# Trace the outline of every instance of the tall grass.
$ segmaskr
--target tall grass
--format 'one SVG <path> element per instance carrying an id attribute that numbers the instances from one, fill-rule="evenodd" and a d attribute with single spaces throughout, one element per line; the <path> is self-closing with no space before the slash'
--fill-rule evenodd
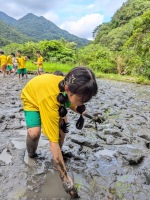
<path id="1" fill-rule="evenodd" d="M 53 72 L 57 70 L 67 73 L 69 71 L 74 67 L 73 65 L 58 63 L 54 63 L 44 62 L 43 66 L 43 70 L 46 72 Z M 26 65 L 28 71 L 35 71 L 37 70 L 37 66 L 31 62 L 29 60 Z"/>
<path id="2" fill-rule="evenodd" d="M 97 71 L 95 71 L 93 70 L 96 76 L 96 77 L 100 78 L 104 78 L 112 80 L 127 82 L 143 84 L 148 85 L 150 85 L 150 80 L 146 79 L 145 77 L 139 76 L 135 77 L 126 75 L 114 74 L 107 74 Z M 75 65 L 66 64 L 58 63 L 54 63 L 44 62 L 43 67 L 44 71 L 52 73 L 57 70 L 61 71 L 65 73 L 69 72 Z M 26 65 L 28 71 L 35 71 L 37 70 L 37 66 L 35 65 L 30 61 L 28 61 Z"/>

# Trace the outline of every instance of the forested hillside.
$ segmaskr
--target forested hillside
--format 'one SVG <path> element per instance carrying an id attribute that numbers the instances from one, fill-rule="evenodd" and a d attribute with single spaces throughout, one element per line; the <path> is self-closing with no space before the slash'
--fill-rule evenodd
<path id="1" fill-rule="evenodd" d="M 0 20 L 6 23 L 6 24 L 11 25 L 15 24 L 17 21 L 17 20 L 12 17 L 9 16 L 5 13 L 1 11 L 0 12 Z"/>
<path id="2" fill-rule="evenodd" d="M 72 41 L 77 43 L 79 47 L 84 46 L 82 45 L 87 45 L 89 41 L 83 38 L 80 38 L 74 35 L 69 33 L 66 31 L 61 29 L 53 23 L 50 21 L 41 16 L 42 17 L 39 17 L 31 13 L 28 14 L 22 18 L 18 20 L 16 20 L 13 18 L 2 12 L 0 12 L 0 22 L 1 20 L 0 27 L 0 47 L 6 44 L 9 44 L 10 42 L 23 43 L 27 41 L 37 41 L 37 42 L 41 40 L 52 40 L 56 39 L 59 40 L 62 38 L 66 39 L 68 41 L 72 42 Z M 4 41 L 8 39 L 8 42 Z"/>
<path id="3" fill-rule="evenodd" d="M 13 42 L 20 43 L 27 42 L 27 41 L 31 40 L 31 39 L 20 33 L 14 29 L 9 25 L 0 20 L 0 47 L 4 46 L 8 44 L 11 44 Z"/>
<path id="4" fill-rule="evenodd" d="M 80 45 L 81 47 L 89 42 L 85 39 L 82 39 L 76 36 L 71 34 L 66 31 L 61 29 L 53 23 L 43 17 L 44 16 L 39 17 L 31 13 L 30 13 L 25 16 L 17 21 L 18 22 L 14 24 L 14 27 L 20 32 L 29 37 L 31 37 L 35 39 L 36 41 L 45 40 L 51 40 L 58 39 L 58 40 L 62 38 L 66 39 L 68 41 L 73 41 Z"/>
<path id="5" fill-rule="evenodd" d="M 95 38 L 94 43 L 87 47 L 80 49 L 80 60 L 84 63 L 98 70 L 109 73 L 117 73 L 136 75 L 142 75 L 146 76 L 150 78 L 150 0 L 129 0 L 123 4 L 121 8 L 116 12 L 112 18 L 111 22 L 107 23 L 102 23 L 104 24 L 98 26 L 93 32 Z M 83 55 L 87 52 L 85 56 Z"/>

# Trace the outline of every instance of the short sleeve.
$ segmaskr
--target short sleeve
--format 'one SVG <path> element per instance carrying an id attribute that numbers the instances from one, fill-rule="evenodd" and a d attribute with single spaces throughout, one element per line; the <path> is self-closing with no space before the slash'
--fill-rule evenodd
<path id="1" fill-rule="evenodd" d="M 40 103 L 39 107 L 40 115 L 42 124 L 42 128 L 43 132 L 48 138 L 51 142 L 58 142 L 59 140 L 59 121 L 60 119 L 58 110 L 58 106 L 53 100 L 54 99 L 50 98 L 51 97 L 45 99 Z"/>

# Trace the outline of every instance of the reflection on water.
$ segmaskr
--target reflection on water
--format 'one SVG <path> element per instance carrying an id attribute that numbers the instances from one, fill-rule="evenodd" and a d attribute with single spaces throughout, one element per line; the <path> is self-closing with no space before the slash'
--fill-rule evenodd
<path id="1" fill-rule="evenodd" d="M 26 144 L 25 141 L 20 141 L 12 140 L 11 142 L 13 143 L 14 147 L 18 149 L 22 149 L 26 148 Z"/>
<path id="2" fill-rule="evenodd" d="M 4 149 L 0 155 L 0 160 L 7 164 L 11 163 L 12 161 L 12 157 L 7 151 L 7 149 Z"/>

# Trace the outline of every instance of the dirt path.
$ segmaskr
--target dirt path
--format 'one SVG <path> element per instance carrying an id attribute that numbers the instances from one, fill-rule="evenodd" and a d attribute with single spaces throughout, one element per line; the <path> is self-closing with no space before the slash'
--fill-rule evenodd
<path id="1" fill-rule="evenodd" d="M 71 174 L 74 178 L 82 200 L 103 200 L 124 199 L 148 200 L 150 195 L 150 86 L 143 86 L 106 80 L 98 80 L 99 88 L 99 93 L 86 108 L 90 114 L 99 113 L 104 116 L 106 120 L 102 124 L 98 124 L 97 130 L 95 130 L 95 125 L 89 120 L 85 119 L 85 126 L 83 130 L 79 131 L 75 129 L 75 122 L 78 116 L 70 112 L 69 116 L 70 126 L 70 131 L 67 135 L 63 149 L 66 159 L 66 163 Z M 0 188 L 0 200 L 65 200 L 70 199 L 63 189 L 57 172 L 52 162 L 52 157 L 49 148 L 49 141 L 43 136 L 41 137 L 38 152 L 40 155 L 38 159 L 28 159 L 25 147 L 26 134 L 25 123 L 20 98 L 20 94 L 22 87 L 26 84 L 26 79 L 18 82 L 17 77 L 5 78 L 0 77 L 1 88 L 0 93 Z"/>

